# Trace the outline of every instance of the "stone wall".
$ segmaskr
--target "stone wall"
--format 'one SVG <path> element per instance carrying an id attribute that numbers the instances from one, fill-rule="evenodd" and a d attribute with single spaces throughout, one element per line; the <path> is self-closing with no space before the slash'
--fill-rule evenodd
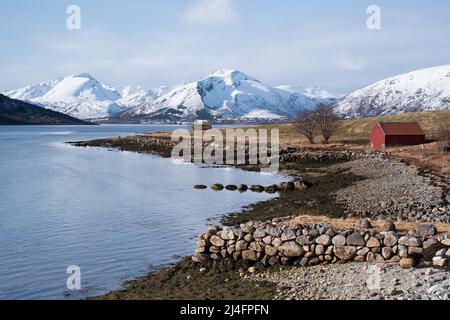
<path id="1" fill-rule="evenodd" d="M 205 233 L 199 235 L 198 245 L 192 260 L 201 264 L 206 267 L 223 265 L 248 268 L 252 266 L 261 269 L 272 266 L 281 265 L 290 265 L 309 266 L 324 263 L 335 263 L 341 261 L 371 262 L 373 263 L 386 261 L 397 262 L 404 268 L 411 268 L 423 258 L 424 250 L 436 246 L 441 250 L 440 266 L 447 266 L 450 251 L 442 250 L 442 246 L 450 246 L 450 239 L 434 236 L 402 236 L 398 235 L 393 224 L 390 231 L 377 232 L 373 230 L 355 231 L 356 230 L 335 231 L 331 226 L 323 225 L 301 225 L 290 227 L 274 222 L 249 222 L 237 228 L 220 228 L 216 226 L 212 227 Z"/>

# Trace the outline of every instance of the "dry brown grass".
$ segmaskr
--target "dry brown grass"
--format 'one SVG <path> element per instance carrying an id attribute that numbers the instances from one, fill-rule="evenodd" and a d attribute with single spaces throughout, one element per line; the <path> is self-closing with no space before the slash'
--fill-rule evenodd
<path id="1" fill-rule="evenodd" d="M 331 143 L 345 143 L 358 141 L 359 142 L 369 144 L 370 134 L 374 124 L 379 121 L 392 122 L 418 122 L 422 127 L 426 133 L 428 139 L 435 139 L 439 132 L 440 125 L 450 123 L 450 110 L 437 111 L 410 113 L 399 115 L 383 116 L 352 120 L 342 120 L 337 123 L 337 128 L 336 133 L 331 140 Z M 307 144 L 307 140 L 299 133 L 293 124 L 286 124 L 282 125 L 270 125 L 258 126 L 270 129 L 279 129 L 281 143 L 298 144 L 302 145 Z M 320 140 L 319 136 L 316 140 Z"/>

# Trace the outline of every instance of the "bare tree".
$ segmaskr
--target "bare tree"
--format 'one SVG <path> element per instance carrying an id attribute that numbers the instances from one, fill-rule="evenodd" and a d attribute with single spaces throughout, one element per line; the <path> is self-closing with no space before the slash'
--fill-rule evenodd
<path id="1" fill-rule="evenodd" d="M 450 149 L 450 125 L 445 123 L 440 125 L 439 132 L 438 141 L 439 139 L 438 145 L 439 143 L 439 148 L 444 152 Z"/>
<path id="2" fill-rule="evenodd" d="M 322 104 L 317 106 L 314 112 L 315 122 L 323 138 L 323 143 L 328 144 L 331 137 L 334 134 L 336 127 L 337 118 L 335 114 L 332 106 L 324 105 Z"/>
<path id="3" fill-rule="evenodd" d="M 307 110 L 302 110 L 299 114 L 295 123 L 295 126 L 299 132 L 307 138 L 310 144 L 314 144 L 314 140 L 317 127 L 315 116 L 315 112 Z"/>

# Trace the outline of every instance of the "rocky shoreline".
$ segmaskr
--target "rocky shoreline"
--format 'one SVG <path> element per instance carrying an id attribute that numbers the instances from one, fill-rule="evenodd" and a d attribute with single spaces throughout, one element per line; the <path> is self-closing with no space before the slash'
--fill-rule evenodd
<path id="1" fill-rule="evenodd" d="M 238 212 L 223 216 L 222 223 L 231 229 L 214 231 L 234 235 L 234 239 L 213 235 L 219 238 L 215 245 L 211 244 L 212 236 L 200 238 L 194 261 L 185 259 L 174 266 L 131 282 L 125 289 L 108 294 L 98 299 L 248 299 L 307 299 L 311 298 L 362 299 L 380 299 L 425 298 L 426 294 L 414 295 L 409 287 L 396 286 L 407 293 L 395 294 L 398 290 L 385 288 L 377 293 L 351 294 L 339 295 L 336 274 L 345 274 L 346 270 L 362 277 L 366 277 L 367 264 L 389 264 L 395 274 L 400 260 L 403 267 L 416 265 L 430 267 L 435 263 L 436 267 L 447 267 L 449 258 L 435 242 L 428 253 L 424 245 L 436 235 L 392 234 L 369 230 L 359 233 L 365 244 L 348 244 L 348 239 L 355 231 L 351 229 L 337 231 L 325 225 L 303 226 L 294 230 L 280 227 L 278 246 L 273 244 L 274 236 L 266 233 L 263 237 L 255 237 L 253 233 L 241 234 L 237 230 L 250 223 L 263 223 L 270 224 L 282 217 L 309 215 L 320 217 L 326 215 L 337 219 L 371 221 L 446 223 L 450 223 L 449 185 L 450 177 L 437 175 L 389 158 L 380 153 L 335 150 L 299 149 L 289 147 L 280 149 L 281 172 L 292 177 L 292 181 L 306 181 L 310 184 L 308 188 L 282 188 L 278 186 L 263 186 L 259 192 L 277 192 L 279 197 L 273 200 L 256 203 Z M 113 148 L 120 150 L 154 154 L 163 157 L 170 157 L 173 144 L 166 136 L 150 135 L 71 143 L 76 146 Z M 325 295 L 320 293 L 320 281 L 308 289 L 311 294 L 301 294 L 301 285 L 284 288 L 284 284 L 292 282 L 293 277 L 301 278 L 316 275 L 318 271 L 336 286 L 336 294 Z M 246 192 L 250 188 L 221 186 L 217 192 Z M 386 234 L 396 239 L 396 244 L 385 245 Z M 214 282 L 215 292 L 205 296 L 204 292 Z M 257 170 L 259 166 L 246 165 L 238 167 L 245 170 Z M 340 242 L 336 245 L 333 241 L 338 235 L 345 238 L 345 244 Z M 412 269 L 403 271 L 405 277 L 420 272 Z M 285 256 L 286 252 L 296 251 L 297 256 Z M 285 234 L 282 230 L 291 230 L 291 239 Z M 317 229 L 318 235 L 303 234 Z M 426 296 L 432 299 L 446 296 L 441 295 Z M 428 274 L 439 274 L 447 271 L 432 271 Z M 207 186 L 197 186 L 200 193 Z M 306 242 L 297 242 L 302 236 Z M 361 262 L 343 263 L 352 260 Z M 195 284 L 189 279 L 196 279 Z"/>

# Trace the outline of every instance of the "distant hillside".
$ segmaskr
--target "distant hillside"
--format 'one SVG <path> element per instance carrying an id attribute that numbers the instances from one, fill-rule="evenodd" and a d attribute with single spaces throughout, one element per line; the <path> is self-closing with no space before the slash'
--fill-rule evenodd
<path id="1" fill-rule="evenodd" d="M 441 66 L 419 70 L 389 78 L 355 91 L 340 99 L 337 103 L 335 109 L 338 114 L 344 118 L 352 119 L 384 115 L 391 115 L 412 112 L 432 111 L 450 109 L 450 64 Z"/>
<path id="2" fill-rule="evenodd" d="M 12 99 L 0 94 L 0 125 L 82 125 L 91 124 L 91 123 L 80 120 L 64 114 L 40 107 L 21 101 Z"/>

